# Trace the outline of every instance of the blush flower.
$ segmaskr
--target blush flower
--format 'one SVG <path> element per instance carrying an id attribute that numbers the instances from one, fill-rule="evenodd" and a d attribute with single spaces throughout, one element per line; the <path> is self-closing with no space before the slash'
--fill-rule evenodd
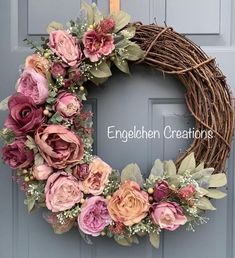
<path id="1" fill-rule="evenodd" d="M 12 143 L 7 145 L 2 148 L 3 161 L 13 169 L 22 169 L 27 168 L 32 165 L 34 159 L 34 155 L 32 151 L 25 147 L 27 146 L 25 144 L 26 140 L 22 138 L 17 140 L 16 140 Z"/>
<path id="2" fill-rule="evenodd" d="M 53 169 L 46 164 L 41 165 L 35 166 L 34 165 L 32 172 L 33 176 L 38 180 L 45 180 L 52 174 L 53 170 Z"/>
<path id="3" fill-rule="evenodd" d="M 98 195 L 99 195 L 103 192 L 104 188 L 108 181 L 108 178 L 112 170 L 112 168 L 107 164 L 99 158 L 96 158 L 90 163 L 89 168 L 89 172 L 88 176 L 84 181 L 80 181 L 80 187 L 83 192 L 87 194 Z"/>
<path id="4" fill-rule="evenodd" d="M 88 30 L 84 35 L 83 40 L 84 48 L 84 53 L 86 57 L 90 59 L 91 62 L 97 62 L 103 56 L 107 56 L 111 54 L 115 47 L 114 42 L 113 35 L 109 34 L 100 33 L 94 30 Z"/>
<path id="5" fill-rule="evenodd" d="M 83 196 L 82 192 L 79 188 L 78 180 L 74 177 L 62 171 L 53 174 L 49 177 L 46 184 L 45 189 L 46 204 L 47 208 L 53 212 L 58 212 L 67 210 L 72 208 L 75 204 L 79 203 Z"/>
<path id="6" fill-rule="evenodd" d="M 20 78 L 17 82 L 16 89 L 17 87 L 17 92 L 19 92 L 23 94 L 32 98 L 37 105 L 39 105 L 45 103 L 46 99 L 47 99 L 49 94 L 48 91 L 48 85 L 47 81 L 45 77 L 39 73 L 37 73 L 34 69 L 28 68 L 22 73 Z"/>
<path id="7" fill-rule="evenodd" d="M 108 204 L 109 213 L 112 219 L 116 222 L 122 223 L 127 226 L 131 226 L 135 224 L 140 222 L 141 220 L 147 216 L 150 206 L 148 199 L 148 194 L 140 189 L 140 186 L 135 182 L 128 180 L 120 186 L 120 187 L 113 195 Z"/>
<path id="8" fill-rule="evenodd" d="M 151 216 L 153 220 L 154 223 L 160 226 L 160 228 L 165 229 L 172 231 L 176 230 L 180 225 L 184 225 L 187 221 L 187 217 L 183 214 L 183 210 L 177 203 L 173 202 L 161 202 L 163 203 L 153 205 L 152 207 L 152 211 Z"/>
<path id="9" fill-rule="evenodd" d="M 48 45 L 53 52 L 59 57 L 67 64 L 70 66 L 75 66 L 81 62 L 82 54 L 80 47 L 78 44 L 77 40 L 70 34 L 66 31 L 60 30 L 55 30 L 57 31 L 52 31 L 49 36 L 49 41 Z"/>
<path id="10" fill-rule="evenodd" d="M 44 120 L 43 112 L 42 108 L 38 108 L 35 104 L 32 98 L 24 95 L 20 93 L 16 93 L 15 95 L 11 96 L 11 97 L 8 102 L 9 112 L 10 112 L 4 124 L 5 127 L 11 129 L 18 136 L 24 135 L 31 132 L 35 131 L 42 123 Z"/>
<path id="11" fill-rule="evenodd" d="M 103 229 L 110 224 L 111 220 L 107 208 L 107 200 L 104 198 L 100 196 L 93 196 L 85 201 L 81 208 L 81 212 L 78 217 L 78 224 L 80 229 L 86 234 L 94 236 L 94 237 L 99 236 Z"/>
<path id="12" fill-rule="evenodd" d="M 115 26 L 115 22 L 112 18 L 109 18 L 102 20 L 99 25 L 99 30 L 104 33 L 111 33 L 113 30 Z"/>
<path id="13" fill-rule="evenodd" d="M 79 162 L 83 158 L 84 150 L 84 146 L 82 141 L 80 137 L 76 135 L 65 127 L 60 125 L 47 125 L 40 127 L 37 131 L 35 135 L 35 141 L 38 146 L 40 152 L 42 156 L 49 166 L 57 169 L 61 169 L 65 168 L 69 165 L 75 164 Z"/>
<path id="14" fill-rule="evenodd" d="M 38 54 L 32 54 L 26 58 L 25 65 L 25 69 L 32 69 L 36 71 L 38 73 L 45 77 L 47 72 L 49 68 L 49 61 L 45 58 Z"/>

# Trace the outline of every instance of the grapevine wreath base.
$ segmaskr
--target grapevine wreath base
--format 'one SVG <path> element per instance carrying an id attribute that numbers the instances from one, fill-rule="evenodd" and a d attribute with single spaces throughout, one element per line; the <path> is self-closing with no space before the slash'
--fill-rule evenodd
<path id="1" fill-rule="evenodd" d="M 44 206 L 49 211 L 43 215 L 54 229 L 55 233 L 62 234 L 76 226 L 84 238 L 102 236 L 113 237 L 119 244 L 127 246 L 138 242 L 138 237 L 149 235 L 150 242 L 155 247 L 159 247 L 159 236 L 162 230 L 173 231 L 186 223 L 188 229 L 194 230 L 195 226 L 207 222 L 203 211 L 216 209 L 209 199 L 219 199 L 225 197 L 225 193 L 217 189 L 226 185 L 226 176 L 223 172 L 226 160 L 228 156 L 233 133 L 233 115 L 232 98 L 224 76 L 215 64 L 214 59 L 210 58 L 196 45 L 170 28 L 155 25 L 129 24 L 130 16 L 122 11 L 111 14 L 104 18 L 95 4 L 89 5 L 83 2 L 80 17 L 75 21 L 71 21 L 66 28 L 55 22 L 51 23 L 48 28 L 49 38 L 42 38 L 41 44 L 26 40 L 35 52 L 26 58 L 25 64 L 16 86 L 16 93 L 1 102 L 1 109 L 8 105 L 9 113 L 0 134 L 5 144 L 2 150 L 3 161 L 16 171 L 14 177 L 26 195 L 25 203 L 29 212 Z M 187 151 L 174 162 L 156 160 L 147 178 L 143 179 L 142 174 L 137 164 L 130 163 L 120 173 L 112 168 L 100 158 L 92 154 L 92 132 L 91 113 L 84 110 L 83 105 L 88 94 L 86 88 L 88 84 L 102 84 L 112 75 L 110 68 L 113 64 L 123 72 L 129 73 L 128 61 L 146 64 L 164 73 L 176 75 L 185 86 L 187 90 L 185 98 L 189 110 L 195 119 L 197 130 L 212 131 L 214 137 L 195 139 Z"/>

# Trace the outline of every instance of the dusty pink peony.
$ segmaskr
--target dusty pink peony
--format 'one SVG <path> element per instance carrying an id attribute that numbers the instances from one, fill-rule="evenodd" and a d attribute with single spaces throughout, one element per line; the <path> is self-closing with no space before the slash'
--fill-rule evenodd
<path id="1" fill-rule="evenodd" d="M 109 18 L 102 20 L 99 25 L 99 30 L 104 33 L 111 33 L 113 30 L 115 26 L 115 22 L 112 18 Z"/>
<path id="2" fill-rule="evenodd" d="M 53 63 L 52 67 L 51 68 L 51 72 L 52 76 L 56 79 L 59 76 L 65 77 L 66 73 L 66 69 L 65 68 L 61 63 L 57 62 L 58 63 Z"/>
<path id="3" fill-rule="evenodd" d="M 114 42 L 113 35 L 109 34 L 100 33 L 94 30 L 88 30 L 84 35 L 83 40 L 84 48 L 84 53 L 86 57 L 90 59 L 91 62 L 96 62 L 103 56 L 107 56 L 111 54 L 115 47 Z"/>
<path id="4" fill-rule="evenodd" d="M 178 196 L 183 199 L 188 200 L 193 197 L 196 192 L 196 190 L 195 186 L 190 184 L 191 185 L 188 185 L 182 188 L 178 191 Z"/>
<path id="5" fill-rule="evenodd" d="M 12 143 L 7 145 L 2 148 L 3 161 L 13 169 L 23 169 L 28 167 L 32 165 L 34 159 L 34 155 L 32 151 L 27 148 L 26 147 L 25 145 L 26 139 L 22 138 L 17 140 L 16 140 Z"/>
<path id="6" fill-rule="evenodd" d="M 19 92 L 25 95 L 26 96 L 30 96 L 34 101 L 37 105 L 39 105 L 45 103 L 45 102 L 48 97 L 48 85 L 47 81 L 45 77 L 39 73 L 37 73 L 34 69 L 28 68 L 22 73 L 20 78 L 17 82 L 16 89 L 17 87 L 17 92 Z"/>
<path id="7" fill-rule="evenodd" d="M 99 236 L 103 229 L 110 224 L 111 220 L 107 208 L 107 200 L 104 198 L 100 196 L 93 196 L 85 201 L 81 208 L 81 212 L 78 217 L 78 224 L 80 229 L 86 234 L 94 236 L 94 237 Z"/>
<path id="8" fill-rule="evenodd" d="M 79 188 L 78 180 L 73 176 L 66 173 L 62 171 L 61 171 L 51 175 L 48 179 L 46 184 L 45 189 L 46 204 L 47 208 L 53 212 L 58 212 L 67 210 L 72 208 L 75 204 L 79 203 L 83 196 L 82 192 Z"/>
<path id="9" fill-rule="evenodd" d="M 53 171 L 52 167 L 48 166 L 47 164 L 43 164 L 43 165 L 34 166 L 32 172 L 34 177 L 38 180 L 45 180 L 51 175 Z"/>
<path id="10" fill-rule="evenodd" d="M 11 129 L 17 136 L 24 135 L 31 132 L 35 131 L 42 123 L 44 121 L 44 117 L 42 108 L 38 108 L 31 97 L 26 96 L 20 93 L 16 93 L 15 95 L 11 96 L 11 97 L 8 102 L 9 112 L 10 112 L 4 124 L 5 127 Z"/>
<path id="11" fill-rule="evenodd" d="M 49 36 L 49 41 L 48 45 L 53 52 L 59 57 L 67 64 L 70 66 L 75 66 L 81 62 L 82 54 L 80 47 L 77 41 L 69 32 L 61 30 L 55 30 L 57 31 L 52 31 Z"/>
<path id="12" fill-rule="evenodd" d="M 158 181 L 155 186 L 154 189 L 153 197 L 155 201 L 159 201 L 158 202 L 168 197 L 168 196 L 170 192 L 169 186 L 167 182 L 163 180 L 162 181 Z"/>
<path id="13" fill-rule="evenodd" d="M 100 158 L 96 158 L 90 163 L 89 168 L 89 174 L 87 178 L 83 181 L 80 181 L 80 187 L 83 192 L 87 194 L 98 195 L 99 195 L 103 192 L 104 188 L 108 181 L 109 176 L 112 170 L 112 168 L 102 160 Z"/>
<path id="14" fill-rule="evenodd" d="M 38 146 L 40 152 L 42 156 L 49 166 L 57 169 L 61 169 L 65 168 L 69 165 L 77 164 L 83 158 L 84 150 L 84 146 L 82 141 L 80 137 L 76 135 L 65 127 L 61 125 L 44 125 L 38 129 L 35 135 L 35 141 Z"/>
<path id="15" fill-rule="evenodd" d="M 154 223 L 160 226 L 160 228 L 172 231 L 176 230 L 180 225 L 184 225 L 187 221 L 187 219 L 185 215 L 184 217 L 183 210 L 177 203 L 173 202 L 163 202 L 159 204 L 154 204 L 152 207 L 151 217 L 152 217 Z"/>
<path id="16" fill-rule="evenodd" d="M 69 92 L 63 91 L 62 91 L 57 95 L 57 99 L 54 107 L 56 111 L 64 117 L 67 118 L 71 118 L 77 116 L 80 112 L 82 103 L 78 100 L 77 96 Z"/>

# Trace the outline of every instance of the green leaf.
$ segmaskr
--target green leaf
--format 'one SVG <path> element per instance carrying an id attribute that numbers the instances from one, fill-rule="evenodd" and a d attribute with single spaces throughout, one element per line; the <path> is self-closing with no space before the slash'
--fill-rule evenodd
<path id="1" fill-rule="evenodd" d="M 62 120 L 63 122 L 63 117 L 57 112 L 50 118 L 49 123 L 56 124 L 61 124 Z"/>
<path id="2" fill-rule="evenodd" d="M 196 205 L 199 209 L 204 210 L 216 210 L 216 209 L 212 204 L 206 197 L 203 197 L 199 199 Z"/>
<path id="3" fill-rule="evenodd" d="M 55 234 L 62 234 L 67 232 L 71 229 L 72 229 L 74 225 L 75 219 L 68 219 L 65 224 L 61 224 L 58 222 L 52 225 L 53 229 Z"/>
<path id="4" fill-rule="evenodd" d="M 25 204 L 26 205 L 27 205 L 28 212 L 30 213 L 33 209 L 35 205 L 36 200 L 35 199 L 34 197 L 27 197 L 27 200 L 26 198 L 24 202 Z"/>
<path id="5" fill-rule="evenodd" d="M 144 53 L 140 47 L 140 46 L 134 43 L 131 44 L 125 48 L 126 52 L 122 55 L 123 58 L 128 60 L 135 61 L 139 60 L 142 57 Z"/>
<path id="6" fill-rule="evenodd" d="M 218 174 L 212 175 L 211 176 L 209 180 L 209 187 L 221 187 L 226 185 L 227 183 L 227 179 L 226 175 L 221 173 L 222 174 Z"/>
<path id="7" fill-rule="evenodd" d="M 94 84 L 98 86 L 102 84 L 108 80 L 108 76 L 107 78 L 98 78 L 95 77 L 91 78 L 91 80 Z"/>
<path id="8" fill-rule="evenodd" d="M 121 31 L 120 34 L 124 36 L 124 38 L 129 39 L 133 38 L 135 35 L 136 31 L 136 27 L 134 26 L 128 26 L 128 27 Z"/>
<path id="9" fill-rule="evenodd" d="M 48 25 L 47 30 L 47 31 L 49 35 L 52 31 L 59 30 L 63 30 L 64 28 L 62 24 L 54 21 L 52 22 Z"/>
<path id="10" fill-rule="evenodd" d="M 200 163 L 193 171 L 192 169 L 192 173 L 195 173 L 200 171 L 204 169 L 204 162 Z"/>
<path id="11" fill-rule="evenodd" d="M 116 12 L 112 14 L 111 13 L 111 18 L 114 19 L 115 23 L 115 31 L 113 32 L 117 32 L 119 31 L 123 28 L 130 22 L 130 17 L 131 19 L 130 15 L 123 11 L 118 11 L 120 12 Z"/>
<path id="12" fill-rule="evenodd" d="M 103 20 L 103 16 L 98 8 L 96 4 L 93 3 L 92 7 L 93 11 L 94 22 L 97 24 L 98 23 L 102 20 Z"/>
<path id="13" fill-rule="evenodd" d="M 117 235 L 114 235 L 114 240 L 119 244 L 123 246 L 131 246 L 132 244 L 131 239 L 129 238 L 121 237 Z"/>
<path id="14" fill-rule="evenodd" d="M 1 101 L 0 104 L 0 110 L 3 111 L 8 110 L 8 104 L 9 98 L 12 96 L 8 96 L 8 97 Z"/>
<path id="15" fill-rule="evenodd" d="M 84 1 L 82 1 L 81 5 L 81 9 L 85 10 L 87 17 L 86 16 L 87 20 L 87 25 L 90 26 L 88 25 L 93 25 L 94 21 L 94 15 L 92 6 L 87 3 Z"/>
<path id="16" fill-rule="evenodd" d="M 221 199 L 225 197 L 226 197 L 227 194 L 219 190 L 215 189 L 209 189 L 207 194 L 206 195 L 207 197 L 215 199 Z"/>
<path id="17" fill-rule="evenodd" d="M 193 152 L 191 153 L 182 160 L 184 161 L 182 161 L 180 166 L 178 170 L 178 174 L 183 174 L 187 171 L 185 170 L 190 170 L 195 169 L 196 165 L 195 158 L 194 159 L 194 154 Z"/>
<path id="18" fill-rule="evenodd" d="M 140 169 L 137 164 L 131 163 L 133 164 L 129 164 L 122 170 L 121 175 L 121 182 L 123 182 L 127 180 L 129 180 L 133 181 L 137 183 L 141 186 L 142 186 L 143 182 L 143 178 Z"/>
<path id="19" fill-rule="evenodd" d="M 103 78 L 110 77 L 112 74 L 109 66 L 106 62 L 102 62 L 100 65 L 94 66 L 91 68 L 90 72 L 94 77 L 99 78 Z"/>
<path id="20" fill-rule="evenodd" d="M 162 177 L 164 172 L 163 163 L 160 159 L 156 159 L 158 160 L 155 160 L 154 165 L 151 170 L 150 175 L 152 175 L 157 178 Z"/>
<path id="21" fill-rule="evenodd" d="M 123 72 L 128 74 L 130 73 L 128 63 L 126 60 L 123 60 L 118 56 L 117 55 L 113 61 L 117 68 Z"/>
<path id="22" fill-rule="evenodd" d="M 166 177 L 174 177 L 176 174 L 176 167 L 173 161 L 171 160 L 167 161 L 164 161 L 164 169 Z"/>
<path id="23" fill-rule="evenodd" d="M 201 197 L 207 195 L 208 194 L 208 190 L 205 189 L 201 187 L 199 187 L 198 192 L 197 191 L 196 196 L 199 196 L 200 194 Z"/>
<path id="24" fill-rule="evenodd" d="M 193 174 L 192 173 L 192 178 L 196 180 L 196 181 L 202 178 L 208 178 L 208 181 L 210 177 L 214 170 L 214 168 L 205 168 L 207 169 L 203 169 Z"/>
<path id="25" fill-rule="evenodd" d="M 25 144 L 26 146 L 27 147 L 31 150 L 36 149 L 37 149 L 37 148 L 36 144 L 34 140 L 31 136 L 27 136 L 27 140 Z"/>
<path id="26" fill-rule="evenodd" d="M 42 156 L 41 157 L 40 153 L 37 153 L 35 156 L 34 164 L 37 166 L 43 165 L 44 164 L 44 160 Z"/>
<path id="27" fill-rule="evenodd" d="M 160 237 L 158 233 L 154 232 L 155 233 L 149 233 L 149 238 L 150 242 L 154 248 L 158 249 L 160 245 Z"/>

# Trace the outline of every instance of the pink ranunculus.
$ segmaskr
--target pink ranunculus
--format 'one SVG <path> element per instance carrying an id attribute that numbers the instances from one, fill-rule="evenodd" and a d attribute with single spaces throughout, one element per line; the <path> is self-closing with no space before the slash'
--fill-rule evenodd
<path id="1" fill-rule="evenodd" d="M 169 186 L 167 182 L 163 180 L 162 181 L 158 181 L 155 186 L 154 189 L 153 197 L 155 201 L 159 202 L 160 201 L 168 197 L 168 196 L 170 192 Z"/>
<path id="2" fill-rule="evenodd" d="M 87 178 L 83 181 L 80 181 L 80 187 L 83 192 L 87 194 L 98 195 L 99 195 L 103 192 L 104 188 L 108 181 L 108 180 L 110 173 L 111 175 L 112 169 L 109 165 L 99 158 L 96 158 L 90 163 L 89 168 L 89 174 Z"/>
<path id="3" fill-rule="evenodd" d="M 62 91 L 57 95 L 57 99 L 54 107 L 56 111 L 64 117 L 67 118 L 72 118 L 76 116 L 80 113 L 82 104 L 81 103 L 78 99 L 77 96 L 69 92 L 63 91 Z"/>
<path id="4" fill-rule="evenodd" d="M 103 229 L 110 224 L 111 220 L 107 208 L 107 200 L 104 198 L 100 196 L 93 196 L 85 201 L 81 208 L 81 212 L 78 217 L 78 224 L 80 229 L 86 234 L 94 236 L 94 237 L 99 236 Z"/>
<path id="5" fill-rule="evenodd" d="M 43 164 L 43 165 L 34 166 L 32 172 L 34 177 L 38 180 L 46 180 L 53 172 L 53 171 L 52 167 L 48 166 L 47 164 Z"/>
<path id="6" fill-rule="evenodd" d="M 52 76 L 56 79 L 59 76 L 65 77 L 66 73 L 66 69 L 65 68 L 61 63 L 57 62 L 58 63 L 53 63 L 52 67 L 51 68 L 51 72 Z"/>
<path id="7" fill-rule="evenodd" d="M 67 210 L 72 208 L 75 204 L 79 203 L 83 196 L 82 192 L 79 188 L 79 184 L 77 179 L 73 176 L 65 172 L 61 171 L 60 172 L 54 173 L 47 179 L 47 184 L 46 182 L 45 190 L 46 204 L 47 208 L 53 212 L 58 212 Z"/>
<path id="8" fill-rule="evenodd" d="M 102 56 L 107 56 L 111 54 L 115 47 L 114 43 L 114 39 L 112 35 L 108 34 L 100 33 L 94 30 L 88 30 L 84 35 L 83 40 L 84 48 L 84 53 L 86 57 L 90 59 L 91 62 L 95 62 L 99 61 Z"/>
<path id="9" fill-rule="evenodd" d="M 184 225 L 187 221 L 187 217 L 183 214 L 183 210 L 177 203 L 173 202 L 162 202 L 159 204 L 154 204 L 152 207 L 151 217 L 152 217 L 154 223 L 158 225 L 159 225 L 160 228 L 172 231 L 176 230 L 180 225 Z"/>
<path id="10" fill-rule="evenodd" d="M 196 189 L 194 185 L 190 184 L 191 185 L 188 185 L 184 187 L 181 188 L 178 192 L 178 196 L 183 199 L 188 200 L 193 197 L 196 192 Z"/>
<path id="11" fill-rule="evenodd" d="M 13 169 L 22 169 L 27 168 L 32 165 L 34 159 L 34 155 L 32 151 L 25 147 L 27 146 L 25 145 L 26 139 L 22 138 L 16 140 L 12 143 L 7 145 L 2 148 L 3 160 L 3 161 Z"/>
<path id="12" fill-rule="evenodd" d="M 35 136 L 35 141 L 37 145 L 42 156 L 49 166 L 58 169 L 63 169 L 70 165 L 75 165 L 81 161 L 83 157 L 84 151 L 84 145 L 80 137 L 65 127 L 61 125 L 45 125 L 37 129 Z"/>
<path id="13" fill-rule="evenodd" d="M 61 30 L 55 30 L 57 31 L 52 31 L 49 36 L 49 41 L 48 45 L 53 52 L 59 57 L 67 64 L 72 67 L 75 66 L 81 62 L 82 57 L 82 53 L 79 45 L 77 41 L 69 32 Z"/>
<path id="14" fill-rule="evenodd" d="M 22 73 L 20 78 L 17 82 L 17 92 L 19 92 L 25 95 L 26 96 L 30 96 L 34 101 L 34 102 L 38 105 L 45 103 L 46 99 L 47 99 L 49 94 L 48 91 L 48 84 L 46 78 L 39 73 L 37 73 L 34 69 L 28 68 Z"/>
<path id="15" fill-rule="evenodd" d="M 24 135 L 28 133 L 33 132 L 41 125 L 44 120 L 45 117 L 44 117 L 42 108 L 38 108 L 31 97 L 26 96 L 20 93 L 16 93 L 15 95 L 11 96 L 11 97 L 8 102 L 9 114 L 4 124 L 5 127 L 11 129 L 17 136 Z"/>
<path id="16" fill-rule="evenodd" d="M 109 18 L 102 20 L 99 25 L 99 30 L 104 33 L 111 33 L 113 30 L 115 26 L 115 22 L 112 18 Z"/>

